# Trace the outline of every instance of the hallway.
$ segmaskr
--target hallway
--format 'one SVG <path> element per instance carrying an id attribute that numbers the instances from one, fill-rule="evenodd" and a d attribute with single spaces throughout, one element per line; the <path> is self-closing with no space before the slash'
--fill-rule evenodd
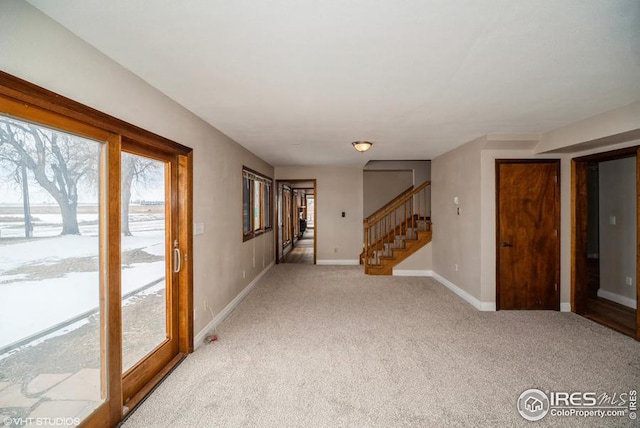
<path id="1" fill-rule="evenodd" d="M 294 248 L 282 258 L 281 263 L 313 264 L 314 264 L 314 229 L 306 229 L 301 239 L 296 242 Z"/>

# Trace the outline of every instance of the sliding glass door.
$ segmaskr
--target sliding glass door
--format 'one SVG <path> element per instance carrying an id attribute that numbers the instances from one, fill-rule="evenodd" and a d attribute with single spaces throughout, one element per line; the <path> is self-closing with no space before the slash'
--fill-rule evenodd
<path id="1" fill-rule="evenodd" d="M 0 413 L 6 426 L 23 426 L 35 420 L 49 420 L 65 426 L 114 426 L 192 347 L 192 321 L 191 270 L 188 255 L 191 244 L 191 150 L 93 111 L 87 121 L 78 120 L 79 113 L 67 115 L 47 108 L 64 100 L 57 97 L 44 108 L 6 95 L 6 86 L 0 88 L 0 132 L 0 303 Z M 107 131 L 111 123 L 118 132 Z M 44 97 L 42 89 L 33 93 Z"/>
<path id="2" fill-rule="evenodd" d="M 0 117 L 0 173 L 2 180 L 0 187 L 0 300 L 3 304 L 0 316 L 0 412 L 12 426 L 22 426 L 31 418 L 58 418 L 76 426 L 108 399 L 106 354 L 108 286 L 107 282 L 108 258 L 107 179 L 106 168 L 109 134 L 71 121 L 66 122 L 65 131 L 38 123 L 51 118 L 32 114 L 22 118 L 2 113 Z"/>
<path id="3" fill-rule="evenodd" d="M 121 267 L 122 337 L 123 394 L 124 405 L 163 367 L 178 353 L 177 288 L 177 277 L 183 261 L 178 238 L 177 212 L 173 195 L 177 194 L 177 156 L 167 153 L 150 153 L 141 146 L 124 141 L 121 159 L 121 199 L 122 223 Z"/>

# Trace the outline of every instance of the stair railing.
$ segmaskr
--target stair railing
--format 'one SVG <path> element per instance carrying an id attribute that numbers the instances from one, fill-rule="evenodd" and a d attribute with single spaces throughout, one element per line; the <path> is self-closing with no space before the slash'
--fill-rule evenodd
<path id="1" fill-rule="evenodd" d="M 412 184 L 410 187 L 400 193 L 395 197 L 388 202 L 383 206 L 367 217 L 364 221 L 364 223 L 374 223 L 377 218 L 387 209 L 393 205 L 398 201 L 413 191 L 414 187 Z"/>
<path id="2" fill-rule="evenodd" d="M 397 248 L 405 248 L 407 240 L 414 240 L 418 238 L 418 232 L 431 231 L 430 210 L 430 180 L 410 191 L 406 191 L 390 203 L 364 220 L 364 248 L 363 255 L 365 267 L 381 265 L 382 257 L 393 257 L 393 251 Z"/>

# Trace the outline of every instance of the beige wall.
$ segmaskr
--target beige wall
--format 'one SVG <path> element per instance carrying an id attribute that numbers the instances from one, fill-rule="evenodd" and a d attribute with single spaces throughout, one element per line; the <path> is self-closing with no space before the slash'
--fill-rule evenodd
<path id="1" fill-rule="evenodd" d="M 432 271 L 433 246 L 433 242 L 430 242 L 393 268 L 393 275 L 420 276 L 427 276 L 431 275 Z"/>
<path id="2" fill-rule="evenodd" d="M 540 141 L 534 152 L 541 153 L 553 151 L 561 151 L 567 153 L 574 153 L 614 144 L 622 143 L 626 140 L 636 139 L 640 138 L 640 100 L 629 105 L 612 110 L 590 118 L 555 129 L 541 135 Z M 625 136 L 626 133 L 633 133 L 633 136 Z M 611 138 L 619 135 L 619 138 Z"/>
<path id="3" fill-rule="evenodd" d="M 277 167 L 275 171 L 276 179 L 283 180 L 316 179 L 316 203 L 317 216 L 315 220 L 315 232 L 317 251 L 316 259 L 318 264 L 328 263 L 345 264 L 358 264 L 359 256 L 363 247 L 363 188 L 362 169 L 357 167 Z M 343 210 L 346 215 L 341 217 Z"/>
<path id="4" fill-rule="evenodd" d="M 0 3 L 0 69 L 14 75 L 180 143 L 194 149 L 194 222 L 205 222 L 205 234 L 194 237 L 194 305 L 196 309 L 195 332 L 202 330 L 213 318 L 210 311 L 203 308 L 207 302 L 216 315 L 249 284 L 274 258 L 273 232 L 244 243 L 242 241 L 241 191 L 242 187 L 241 168 L 245 165 L 268 176 L 273 177 L 272 167 L 107 57 L 25 2 L 7 0 Z"/>
<path id="5" fill-rule="evenodd" d="M 364 217 L 367 217 L 382 207 L 399 194 L 408 188 L 413 185 L 413 178 L 414 174 L 412 170 L 398 171 L 400 170 L 389 171 L 363 170 L 363 181 L 364 193 L 363 197 L 364 203 Z"/>
<path id="6" fill-rule="evenodd" d="M 418 186 L 431 179 L 431 160 L 372 160 L 367 163 L 364 168 L 365 173 L 372 171 L 397 170 L 411 170 L 413 174 L 413 180 L 411 184 Z M 370 210 L 367 192 L 367 184 L 365 181 L 365 196 L 364 200 L 365 206 L 365 217 L 376 210 Z M 426 191 L 428 200 L 431 200 L 431 187 L 428 187 Z M 408 184 L 405 188 L 409 187 Z M 398 191 L 404 190 L 403 188 Z"/>
<path id="7" fill-rule="evenodd" d="M 626 107 L 540 135 L 489 135 L 470 142 L 436 158 L 432 161 L 433 205 L 433 272 L 479 301 L 480 305 L 489 310 L 495 303 L 496 264 L 495 221 L 495 159 L 555 158 L 561 160 L 561 224 L 560 228 L 561 246 L 561 277 L 560 290 L 561 310 L 570 310 L 571 204 L 571 158 L 638 145 L 640 141 L 634 139 L 640 128 L 640 116 L 634 116 L 638 109 L 638 102 Z M 459 195 L 462 213 L 457 217 L 452 198 Z M 597 144 L 582 144 L 598 140 Z M 615 137 L 607 134 L 616 131 Z M 455 270 L 455 263 L 460 270 Z"/>
<path id="8" fill-rule="evenodd" d="M 480 151 L 487 138 L 483 137 L 468 143 L 438 157 L 433 160 L 431 173 L 432 191 L 433 253 L 432 265 L 433 271 L 450 281 L 475 298 L 480 300 L 480 276 L 481 272 L 480 257 L 481 186 L 481 168 Z M 454 197 L 459 197 L 459 206 L 454 205 Z M 456 213 L 460 206 L 460 216 Z"/>
<path id="9" fill-rule="evenodd" d="M 366 171 L 379 170 L 412 170 L 414 175 L 413 184 L 417 186 L 430 179 L 431 175 L 431 160 L 373 160 L 368 162 L 363 169 Z"/>
<path id="10" fill-rule="evenodd" d="M 604 162 L 599 163 L 599 220 L 600 254 L 600 290 L 605 292 L 600 294 L 604 297 L 635 308 L 636 298 L 636 243 L 637 239 L 636 174 L 636 157 Z M 626 277 L 632 278 L 632 286 L 626 284 Z M 611 216 L 615 217 L 615 224 L 611 224 Z"/>

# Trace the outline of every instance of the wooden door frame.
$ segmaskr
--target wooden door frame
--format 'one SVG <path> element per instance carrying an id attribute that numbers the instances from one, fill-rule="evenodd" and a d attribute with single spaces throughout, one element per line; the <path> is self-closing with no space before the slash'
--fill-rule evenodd
<path id="1" fill-rule="evenodd" d="M 281 246 L 281 250 L 284 258 L 284 250 L 287 246 L 285 239 L 292 236 L 291 223 L 287 220 L 291 220 L 292 214 L 290 207 L 292 206 L 293 191 L 291 187 L 284 182 L 282 185 L 282 213 L 283 219 L 282 230 L 283 234 L 282 235 L 283 241 Z M 292 239 L 288 242 L 292 245 Z M 289 219 L 287 218 L 287 214 L 289 215 Z M 288 194 L 288 197 L 284 196 Z"/>
<path id="2" fill-rule="evenodd" d="M 500 173 L 499 168 L 501 164 L 542 164 L 540 163 L 553 164 L 556 166 L 556 171 L 557 181 L 556 185 L 557 193 L 555 199 L 555 217 L 557 232 L 557 236 L 555 254 L 557 268 L 555 275 L 558 287 L 556 295 L 555 310 L 560 311 L 560 299 L 561 289 L 560 285 L 561 273 L 561 198 L 560 189 L 561 159 L 544 158 L 542 159 L 495 159 L 495 173 L 496 185 L 495 190 L 496 198 L 495 229 L 496 235 L 495 239 L 496 255 L 496 311 L 500 310 L 500 212 L 499 195 L 500 189 Z"/>
<path id="3" fill-rule="evenodd" d="M 637 219 L 636 226 L 637 230 L 636 269 L 636 330 L 635 339 L 640 341 L 640 284 L 638 280 L 640 276 L 640 145 L 621 149 L 573 158 L 571 162 L 571 298 L 572 312 L 583 316 L 586 311 L 587 278 L 587 167 L 589 163 L 621 159 L 636 156 L 636 167 Z"/>
<path id="4" fill-rule="evenodd" d="M 292 248 L 295 248 L 296 239 L 298 235 L 299 229 L 299 221 L 298 214 L 299 206 L 300 192 L 296 189 L 292 189 L 292 193 L 294 202 L 292 205 L 292 226 L 293 230 L 292 239 Z"/>
<path id="5" fill-rule="evenodd" d="M 313 246 L 314 250 L 313 265 L 317 264 L 317 195 L 318 191 L 317 186 L 317 180 L 315 179 L 280 179 L 276 180 L 275 204 L 275 216 L 276 222 L 279 218 L 279 206 L 277 202 L 278 194 L 280 191 L 280 184 L 292 183 L 313 182 L 314 199 L 314 244 Z M 280 227 L 278 223 L 276 230 L 275 249 L 275 264 L 279 264 L 281 259 L 278 255 L 278 250 L 280 235 Z"/>
<path id="6" fill-rule="evenodd" d="M 147 384 L 180 354 L 180 345 L 184 340 L 179 329 L 181 316 L 179 307 L 181 293 L 182 268 L 187 268 L 187 264 L 181 264 L 181 271 L 177 274 L 173 272 L 173 241 L 178 240 L 181 254 L 190 254 L 185 248 L 182 241 L 186 236 L 181 230 L 185 224 L 185 219 L 181 217 L 181 208 L 184 212 L 183 200 L 180 195 L 185 193 L 181 187 L 180 174 L 185 165 L 180 163 L 180 155 L 174 151 L 150 147 L 128 138 L 123 138 L 120 147 L 120 152 L 142 157 L 156 161 L 165 165 L 164 177 L 165 191 L 165 216 L 167 228 L 164 235 L 170 238 L 165 240 L 165 267 L 166 299 L 171 305 L 166 308 L 166 323 L 168 339 L 159 344 L 132 366 L 122 373 L 122 387 L 125 409 L 132 409 L 144 398 L 150 389 Z M 187 224 L 193 224 L 190 220 Z"/>
<path id="7" fill-rule="evenodd" d="M 120 295 L 120 155 L 122 138 L 128 138 L 154 151 L 175 153 L 178 157 L 178 195 L 174 195 L 178 206 L 178 217 L 180 245 L 183 255 L 183 268 L 179 274 L 178 303 L 178 355 L 150 379 L 130 402 L 130 406 L 137 404 L 189 353 L 193 351 L 193 220 L 193 153 L 192 149 L 126 122 L 4 72 L 0 70 L 0 97 L 18 105 L 19 112 L 13 112 L 15 116 L 30 118 L 33 114 L 40 115 L 36 121 L 68 132 L 69 126 L 81 136 L 85 128 L 99 129 L 109 136 L 101 139 L 106 141 L 106 182 L 100 185 L 109 191 L 117 193 L 116 197 L 109 197 L 106 202 L 109 215 L 105 221 L 108 237 L 102 242 L 109 242 L 105 257 L 108 263 L 105 275 L 109 282 L 109 296 Z M 117 425 L 123 418 L 121 345 L 122 341 L 121 310 L 121 299 L 109 298 L 107 311 L 108 323 L 107 333 L 101 337 L 107 373 L 103 380 L 106 394 L 105 401 L 82 422 L 81 426 L 109 427 Z"/>

